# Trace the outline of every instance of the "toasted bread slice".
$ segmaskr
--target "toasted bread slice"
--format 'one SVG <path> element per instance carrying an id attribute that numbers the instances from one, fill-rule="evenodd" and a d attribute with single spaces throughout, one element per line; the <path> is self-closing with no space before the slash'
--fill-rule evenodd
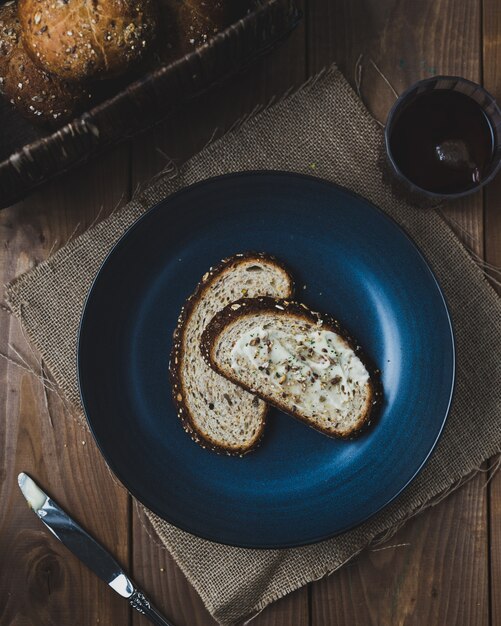
<path id="1" fill-rule="evenodd" d="M 242 455 L 254 448 L 262 435 L 267 408 L 265 403 L 214 372 L 203 360 L 200 350 L 200 338 L 205 327 L 215 314 L 228 304 L 244 296 L 268 295 L 289 297 L 293 291 L 293 280 L 284 266 L 272 257 L 259 253 L 237 254 L 223 261 L 204 275 L 195 292 L 187 301 L 181 312 L 175 332 L 170 365 L 170 375 L 174 402 L 184 428 L 200 445 L 222 453 Z"/>
<path id="2" fill-rule="evenodd" d="M 359 347 L 331 316 L 310 311 L 305 305 L 282 299 L 261 297 L 256 299 L 242 299 L 227 306 L 212 319 L 202 335 L 201 349 L 204 359 L 218 373 L 269 403 L 331 437 L 350 438 L 361 432 L 374 417 L 382 396 L 378 372 L 365 357 Z"/>

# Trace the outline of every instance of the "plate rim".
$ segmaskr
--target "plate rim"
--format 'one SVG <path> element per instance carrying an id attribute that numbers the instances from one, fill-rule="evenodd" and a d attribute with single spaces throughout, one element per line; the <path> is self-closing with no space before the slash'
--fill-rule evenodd
<path id="1" fill-rule="evenodd" d="M 456 387 L 457 365 L 457 348 L 453 321 L 443 289 L 423 252 L 408 232 L 390 215 L 370 200 L 355 192 L 339 184 L 313 175 L 283 170 L 244 170 L 208 177 L 177 190 L 156 203 L 136 219 L 114 243 L 104 258 L 92 281 L 84 301 L 78 329 L 76 356 L 78 392 L 87 424 L 106 466 L 130 495 L 164 521 L 181 530 L 202 539 L 223 545 L 245 549 L 268 550 L 278 550 L 308 546 L 333 538 L 360 526 L 389 506 L 393 502 L 409 487 L 424 469 L 441 438 L 450 413 Z M 82 380 L 81 345 L 84 325 L 95 288 L 109 261 L 131 234 L 148 218 L 161 209 L 166 202 L 170 202 L 178 196 L 189 193 L 195 188 L 217 183 L 222 180 L 244 177 L 261 177 L 293 178 L 326 186 L 342 192 L 368 205 L 400 231 L 421 259 L 438 291 L 446 316 L 450 333 L 451 358 L 452 364 L 449 396 L 441 425 L 430 449 L 415 472 L 402 487 L 379 507 L 362 519 L 335 531 L 302 541 L 282 543 L 257 543 L 247 542 L 231 543 L 215 536 L 211 532 L 206 533 L 193 529 L 190 524 L 180 524 L 171 520 L 153 504 L 149 503 L 147 498 L 130 489 L 113 463 L 105 452 L 96 434 L 85 399 Z"/>

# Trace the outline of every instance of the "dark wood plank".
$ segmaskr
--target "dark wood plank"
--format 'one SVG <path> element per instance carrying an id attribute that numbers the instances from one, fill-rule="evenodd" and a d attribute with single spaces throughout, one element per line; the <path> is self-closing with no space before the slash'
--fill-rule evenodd
<path id="1" fill-rule="evenodd" d="M 496 0 L 483 0 L 483 69 L 484 85 L 501 103 L 501 4 Z M 493 477 L 489 485 L 490 503 L 490 559 L 491 611 L 491 621 L 492 625 L 501 623 L 501 595 L 498 591 L 501 587 L 501 476 L 498 471 Z M 486 261 L 501 270 L 501 177 L 499 176 L 485 190 L 485 257 Z M 490 272 L 491 276 L 497 281 L 497 290 L 501 295 L 501 272 Z"/>
<path id="2" fill-rule="evenodd" d="M 334 574 L 314 584 L 313 595 L 312 625 L 349 626 L 389 625 L 396 626 L 448 625 L 465 626 L 488 624 L 488 613 L 486 604 L 487 586 L 485 567 L 487 538 L 486 518 L 487 492 L 483 489 L 484 477 L 480 476 L 425 514 L 419 515 L 385 544 L 368 550 Z"/>
<path id="3" fill-rule="evenodd" d="M 311 0 L 309 7 L 308 55 L 310 74 L 332 61 L 336 62 L 350 83 L 355 87 L 357 62 L 361 56 L 362 68 L 362 94 L 374 116 L 383 121 L 390 106 L 394 100 L 394 94 L 372 63 L 388 78 L 392 87 L 399 93 L 415 81 L 438 73 L 453 74 L 458 72 L 465 77 L 478 80 L 480 75 L 480 0 L 441 0 L 433 2 L 427 0 L 413 1 L 382 0 L 376 3 L 369 0 L 354 2 L 347 0 Z"/>
<path id="4" fill-rule="evenodd" d="M 481 474 L 465 488 L 435 508 L 425 511 L 397 534 L 389 543 L 410 545 L 365 554 L 334 575 L 312 586 L 313 625 L 360 624 L 487 624 L 489 620 L 486 494 L 482 488 L 486 477 Z M 389 108 L 395 99 L 393 88 L 399 93 L 413 82 L 437 73 L 462 75 L 477 81 L 481 80 L 480 3 L 467 0 L 441 0 L 362 2 L 314 0 L 310 4 L 308 41 L 309 45 L 310 72 L 324 65 L 329 58 L 335 59 L 353 86 L 357 88 L 357 60 L 362 62 L 361 95 L 374 116 L 384 122 Z M 443 211 L 446 217 L 466 244 L 479 254 L 483 254 L 483 210 L 481 193 L 474 197 L 454 204 Z"/>
<path id="5" fill-rule="evenodd" d="M 112 479 L 91 437 L 75 421 L 55 393 L 45 395 L 43 386 L 34 376 L 0 358 L 0 497 L 2 504 L 0 515 L 0 625 L 34 626 L 70 624 L 129 624 L 128 605 L 67 551 L 42 525 L 26 504 L 17 487 L 17 473 L 22 470 L 30 474 L 126 566 L 129 557 L 128 526 L 129 503 L 127 494 Z M 96 218 L 104 206 L 103 214 L 112 209 L 128 186 L 128 155 L 115 152 L 16 206 L 0 212 L 0 280 L 3 284 L 41 260 L 67 240 L 75 230 L 82 230 Z M 37 359 L 26 343 L 17 321 L 2 310 L 0 314 L 0 352 L 20 362 L 14 348 L 39 372 Z"/>
<path id="6" fill-rule="evenodd" d="M 132 162 L 133 166 L 133 187 L 148 180 L 166 165 L 169 157 L 181 162 L 202 148 L 211 138 L 214 132 L 220 134 L 237 120 L 248 114 L 256 105 L 266 103 L 274 96 L 279 95 L 293 85 L 300 85 L 305 79 L 305 30 L 301 25 L 281 47 L 259 62 L 251 69 L 216 88 L 199 100 L 192 103 L 162 126 L 139 138 L 134 142 Z M 177 626 L 212 626 L 213 621 L 200 600 L 174 562 L 164 549 L 157 546 L 144 526 L 142 516 L 134 512 L 133 535 L 133 550 L 134 576 L 145 588 L 172 619 Z M 306 626 L 308 622 L 308 589 L 303 589 L 268 608 L 252 622 L 257 626 L 283 626 L 293 623 L 298 626 Z M 135 614 L 133 622 L 136 626 L 146 626 L 148 621 Z"/>

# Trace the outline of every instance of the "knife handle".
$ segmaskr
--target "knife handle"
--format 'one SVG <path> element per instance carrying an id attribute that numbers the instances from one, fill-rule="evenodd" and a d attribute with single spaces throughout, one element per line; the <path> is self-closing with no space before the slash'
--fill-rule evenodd
<path id="1" fill-rule="evenodd" d="M 150 620 L 154 624 L 157 626 L 173 626 L 173 624 L 165 619 L 162 615 L 146 597 L 142 592 L 136 590 L 129 599 L 130 605 Z"/>

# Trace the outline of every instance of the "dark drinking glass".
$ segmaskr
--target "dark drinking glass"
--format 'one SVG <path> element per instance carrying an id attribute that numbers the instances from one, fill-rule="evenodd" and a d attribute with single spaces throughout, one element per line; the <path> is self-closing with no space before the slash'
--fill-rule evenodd
<path id="1" fill-rule="evenodd" d="M 385 131 L 386 150 L 391 169 L 398 180 L 406 187 L 413 197 L 430 202 L 467 195 L 486 185 L 495 175 L 501 166 L 501 112 L 493 97 L 480 86 L 470 81 L 457 77 L 438 76 L 414 84 L 397 99 L 389 114 Z"/>

